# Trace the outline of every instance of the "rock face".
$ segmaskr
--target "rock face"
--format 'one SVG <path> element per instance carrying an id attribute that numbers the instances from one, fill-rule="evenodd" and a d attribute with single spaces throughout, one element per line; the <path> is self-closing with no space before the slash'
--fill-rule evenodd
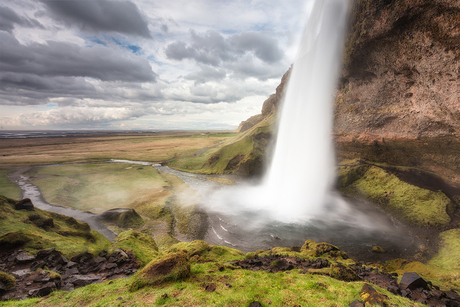
<path id="1" fill-rule="evenodd" d="M 280 83 L 276 89 L 276 92 L 270 96 L 267 100 L 265 100 L 262 107 L 261 114 L 255 115 L 249 118 L 248 120 L 241 122 L 237 130 L 239 132 L 243 132 L 249 129 L 254 126 L 260 122 L 265 118 L 277 111 L 282 102 L 283 97 L 285 92 L 287 83 L 291 72 L 291 67 L 283 76 Z"/>
<path id="2" fill-rule="evenodd" d="M 335 133 L 358 139 L 435 137 L 448 135 L 460 137 L 460 18 L 460 3 L 455 0 L 381 0 L 377 1 L 357 0 L 354 5 L 351 21 L 351 29 L 347 40 L 341 86 L 336 99 L 335 122 Z"/>

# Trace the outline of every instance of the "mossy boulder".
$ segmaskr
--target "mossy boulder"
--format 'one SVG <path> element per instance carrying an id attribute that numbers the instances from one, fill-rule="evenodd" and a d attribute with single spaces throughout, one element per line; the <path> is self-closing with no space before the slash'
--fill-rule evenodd
<path id="1" fill-rule="evenodd" d="M 360 279 L 356 273 L 352 269 L 337 262 L 338 263 L 332 263 L 330 267 L 330 276 L 339 280 L 346 281 L 356 281 L 360 280 Z"/>
<path id="2" fill-rule="evenodd" d="M 123 209 L 117 208 L 106 211 L 99 216 L 104 221 L 108 223 L 114 224 L 118 227 L 127 229 L 128 228 L 136 229 L 140 227 L 145 223 L 141 216 L 133 209 Z"/>
<path id="3" fill-rule="evenodd" d="M 151 262 L 135 275 L 133 282 L 130 287 L 131 292 L 149 285 L 158 285 L 169 281 L 174 282 L 185 279 L 190 276 L 191 268 L 186 253 L 169 253 L 159 259 L 151 261 Z"/>
<path id="4" fill-rule="evenodd" d="M 334 257 L 340 257 L 344 259 L 349 259 L 348 255 L 337 247 L 331 244 L 323 242 L 321 243 L 317 243 L 312 240 L 307 240 L 301 248 L 301 253 L 309 256 L 316 257 L 325 257 L 329 258 Z"/>
<path id="5" fill-rule="evenodd" d="M 210 245 L 204 241 L 200 240 L 196 240 L 191 242 L 181 242 L 174 245 L 168 250 L 168 253 L 180 252 L 184 252 L 189 258 L 191 262 L 208 261 L 229 261 L 244 255 L 241 251 L 231 248 L 223 246 L 216 246 Z"/>

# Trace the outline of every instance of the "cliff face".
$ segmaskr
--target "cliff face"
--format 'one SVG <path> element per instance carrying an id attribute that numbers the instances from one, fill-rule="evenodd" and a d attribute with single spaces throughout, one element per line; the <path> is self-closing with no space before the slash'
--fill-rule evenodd
<path id="1" fill-rule="evenodd" d="M 360 159 L 393 165 L 417 167 L 460 180 L 460 141 L 460 0 L 355 0 L 353 7 L 345 47 L 343 68 L 335 102 L 334 127 L 339 159 Z M 289 70 L 283 77 L 277 91 L 264 102 L 262 113 L 241 124 L 240 131 L 250 129 L 268 116 L 273 115 L 280 105 L 289 76 Z"/>
<path id="2" fill-rule="evenodd" d="M 335 116 L 335 134 L 351 139 L 372 140 L 384 138 L 416 138 L 460 135 L 460 2 L 456 0 L 357 0 L 353 7 L 350 32 L 347 39 L 341 85 L 336 97 Z"/>
<path id="3" fill-rule="evenodd" d="M 255 115 L 249 118 L 248 120 L 241 122 L 237 130 L 239 132 L 243 132 L 247 130 L 261 122 L 265 118 L 266 118 L 278 110 L 283 98 L 286 88 L 287 83 L 289 79 L 291 68 L 283 75 L 280 83 L 276 89 L 276 92 L 269 97 L 268 99 L 264 101 L 262 108 L 261 114 Z"/>

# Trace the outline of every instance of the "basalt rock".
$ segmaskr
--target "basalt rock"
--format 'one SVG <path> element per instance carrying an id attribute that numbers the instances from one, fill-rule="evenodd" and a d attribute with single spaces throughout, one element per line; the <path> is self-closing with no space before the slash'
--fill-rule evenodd
<path id="1" fill-rule="evenodd" d="M 41 250 L 34 256 L 21 249 L 0 253 L 0 269 L 10 274 L 15 280 L 15 286 L 1 290 L 0 295 L 1 300 L 21 299 L 27 297 L 35 297 L 44 296 L 58 289 L 65 290 L 70 290 L 90 284 L 116 278 L 129 276 L 136 272 L 139 267 L 139 265 L 132 252 L 126 252 L 120 249 L 115 251 L 109 255 L 104 251 L 97 257 L 90 253 L 86 252 L 72 257 L 71 261 L 67 260 L 61 253 L 53 248 L 45 250 Z"/>

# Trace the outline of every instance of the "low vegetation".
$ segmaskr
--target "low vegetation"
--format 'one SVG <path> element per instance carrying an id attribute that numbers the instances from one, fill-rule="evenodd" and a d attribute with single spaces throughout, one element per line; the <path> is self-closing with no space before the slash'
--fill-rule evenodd
<path id="1" fill-rule="evenodd" d="M 20 139 L 2 140 L 0 160 L 0 167 L 5 167 L 31 165 L 42 165 L 62 163 L 70 163 L 100 161 L 106 161 L 112 159 L 123 159 L 147 161 L 166 161 L 180 156 L 192 154 L 202 148 L 211 147 L 233 135 L 232 133 L 212 132 L 161 132 L 157 133 L 144 133 L 82 137 L 56 138 Z"/>
<path id="2" fill-rule="evenodd" d="M 370 201 L 380 206 L 389 213 L 414 225 L 421 226 L 435 226 L 444 225 L 450 222 L 450 218 L 447 212 L 447 208 L 452 201 L 445 194 L 440 191 L 432 191 L 415 186 L 402 181 L 394 175 L 390 174 L 383 169 L 373 165 L 360 165 L 345 163 L 340 167 L 339 174 L 339 190 L 347 195 L 361 199 Z"/>
<path id="3" fill-rule="evenodd" d="M 20 190 L 18 186 L 10 182 L 10 180 L 5 176 L 11 171 L 4 170 L 0 170 L 0 195 L 3 195 L 7 197 L 14 198 L 16 199 L 20 197 Z"/>
<path id="4" fill-rule="evenodd" d="M 103 250 L 109 250 L 112 244 L 107 239 L 97 232 L 90 229 L 88 224 L 79 222 L 73 218 L 35 208 L 35 211 L 19 210 L 15 210 L 14 207 L 16 201 L 0 195 L 0 245 L 4 248 L 24 247 L 33 253 L 41 249 L 51 248 L 55 248 L 61 251 L 66 257 L 70 257 L 84 251 L 89 251 L 96 254 Z"/>

